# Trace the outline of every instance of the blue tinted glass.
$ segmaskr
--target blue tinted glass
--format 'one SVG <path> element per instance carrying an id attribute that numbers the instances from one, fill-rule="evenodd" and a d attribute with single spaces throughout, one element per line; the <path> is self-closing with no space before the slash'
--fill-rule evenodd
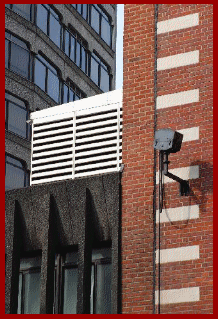
<path id="1" fill-rule="evenodd" d="M 87 4 L 83 4 L 83 11 L 82 15 L 84 19 L 87 19 L 87 11 L 88 5 Z"/>
<path id="2" fill-rule="evenodd" d="M 103 18 L 102 17 L 101 32 L 101 36 L 104 41 L 110 46 L 111 44 L 111 28 L 109 22 L 107 21 Z"/>
<path id="3" fill-rule="evenodd" d="M 101 90 L 105 92 L 109 91 L 109 75 L 107 71 L 106 72 L 102 66 L 101 69 L 101 73 L 100 88 L 103 89 Z"/>
<path id="4" fill-rule="evenodd" d="M 23 137 L 24 138 L 26 138 L 26 128 L 27 112 L 26 110 L 10 102 L 8 104 L 8 130 Z"/>
<path id="5" fill-rule="evenodd" d="M 37 25 L 43 32 L 47 34 L 47 25 L 48 15 L 48 11 L 40 4 L 38 4 L 37 7 Z"/>
<path id="6" fill-rule="evenodd" d="M 71 89 L 69 89 L 69 102 L 71 102 L 75 100 L 75 94 L 73 90 Z"/>
<path id="7" fill-rule="evenodd" d="M 30 57 L 29 52 L 25 50 L 17 45 L 13 43 L 11 43 L 11 52 L 10 69 L 15 72 L 27 78 L 29 78 L 29 65 Z"/>
<path id="8" fill-rule="evenodd" d="M 91 25 L 94 30 L 98 33 L 100 32 L 99 27 L 100 16 L 98 12 L 97 11 L 93 5 L 91 8 Z"/>
<path id="9" fill-rule="evenodd" d="M 93 81 L 98 85 L 98 65 L 99 65 L 91 56 L 91 72 L 90 76 Z"/>
<path id="10" fill-rule="evenodd" d="M 77 9 L 80 14 L 82 13 L 82 4 L 77 4 Z"/>
<path id="11" fill-rule="evenodd" d="M 58 21 L 51 15 L 50 16 L 50 25 L 49 36 L 54 43 L 59 47 L 60 47 L 60 41 L 61 31 L 61 27 Z"/>
<path id="12" fill-rule="evenodd" d="M 45 85 L 46 71 L 46 67 L 37 59 L 35 59 L 35 70 L 34 74 L 35 74 L 34 80 L 35 84 L 39 86 L 44 92 L 45 90 Z"/>
<path id="13" fill-rule="evenodd" d="M 80 68 L 80 50 L 81 46 L 79 42 L 77 40 L 76 47 L 76 63 Z"/>
<path id="14" fill-rule="evenodd" d="M 71 41 L 70 54 L 70 59 L 75 62 L 75 45 L 76 41 L 74 37 L 72 36 L 70 37 Z"/>
<path id="15" fill-rule="evenodd" d="M 69 32 L 67 31 L 65 31 L 65 45 L 64 50 L 65 54 L 69 56 L 70 55 L 69 50 Z"/>
<path id="16" fill-rule="evenodd" d="M 69 99 L 68 101 L 68 89 L 67 85 L 64 84 L 63 89 L 64 87 L 63 92 L 63 103 L 68 103 Z"/>
<path id="17" fill-rule="evenodd" d="M 13 4 L 13 11 L 19 14 L 25 18 L 25 19 L 30 20 L 31 16 L 31 4 Z"/>
<path id="18" fill-rule="evenodd" d="M 7 40 L 5 40 L 5 67 L 7 68 L 10 66 L 8 65 L 9 59 L 9 41 Z"/>
<path id="19" fill-rule="evenodd" d="M 59 81 L 58 77 L 49 70 L 48 71 L 48 80 L 47 87 L 48 85 L 47 91 L 48 95 L 52 98 L 57 102 L 59 102 Z"/>
<path id="20" fill-rule="evenodd" d="M 81 64 L 81 68 L 86 74 L 87 70 L 87 66 L 86 68 L 87 65 L 87 61 L 86 63 L 87 59 L 86 56 L 86 52 L 84 48 L 82 46 L 81 49 L 81 56 L 82 60 Z"/>
<path id="21" fill-rule="evenodd" d="M 24 173 L 24 171 L 20 168 L 14 166 L 8 163 L 6 163 L 5 180 L 5 188 L 6 190 L 20 188 L 24 187 L 25 178 Z"/>

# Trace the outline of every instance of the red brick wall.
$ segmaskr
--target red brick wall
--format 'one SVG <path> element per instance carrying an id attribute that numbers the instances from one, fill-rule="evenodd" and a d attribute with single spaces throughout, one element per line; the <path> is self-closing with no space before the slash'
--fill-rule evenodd
<path id="1" fill-rule="evenodd" d="M 161 223 L 161 250 L 191 246 L 199 246 L 199 259 L 165 263 L 161 265 L 161 290 L 177 289 L 199 287 L 200 301 L 174 303 L 161 305 L 161 313 L 190 314 L 203 314 L 212 313 L 212 194 L 213 159 L 212 147 L 213 143 L 212 102 L 212 16 L 213 6 L 209 4 L 158 4 L 158 22 L 195 13 L 199 13 L 199 25 L 183 29 L 157 35 L 157 50 L 158 58 L 199 50 L 199 63 L 158 71 L 157 76 L 157 96 L 161 96 L 190 90 L 199 89 L 199 101 L 157 110 L 157 129 L 169 127 L 175 130 L 181 130 L 195 127 L 199 127 L 199 139 L 184 142 L 180 152 L 170 155 L 170 169 L 192 166 L 199 166 L 199 178 L 190 180 L 191 191 L 189 196 L 183 197 L 179 196 L 179 185 L 175 183 L 165 184 L 165 191 L 164 208 L 174 208 L 197 205 L 199 209 L 199 217 L 178 221 Z M 125 7 L 124 47 L 124 73 L 123 96 L 124 122 L 123 135 L 123 160 L 125 167 L 122 180 L 123 193 L 122 230 L 122 257 L 123 313 L 152 313 L 152 279 L 153 271 L 152 267 L 153 239 L 154 233 L 152 221 L 153 211 L 153 162 L 154 154 L 153 150 L 154 110 L 154 4 L 135 5 L 128 3 Z"/>
<path id="2" fill-rule="evenodd" d="M 152 313 L 152 265 L 153 243 L 153 224 L 152 220 L 153 208 L 152 202 L 153 198 L 152 194 L 153 190 L 153 152 L 154 92 L 154 5 L 146 4 L 137 5 L 125 4 L 125 9 L 124 22 L 125 26 L 124 33 L 124 72 L 123 95 L 123 150 L 122 154 L 125 167 L 122 180 L 123 195 L 122 200 L 122 289 L 123 313 Z"/>

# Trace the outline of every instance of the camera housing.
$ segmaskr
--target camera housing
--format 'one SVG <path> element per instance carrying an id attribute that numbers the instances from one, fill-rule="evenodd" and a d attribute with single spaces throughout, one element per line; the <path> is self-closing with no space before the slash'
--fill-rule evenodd
<path id="1" fill-rule="evenodd" d="M 171 129 L 167 128 L 168 129 L 162 129 L 158 130 L 155 132 L 154 147 L 156 150 L 163 151 L 169 153 L 175 153 L 179 151 L 180 151 L 182 143 L 183 136 L 184 135 L 180 133 Z"/>

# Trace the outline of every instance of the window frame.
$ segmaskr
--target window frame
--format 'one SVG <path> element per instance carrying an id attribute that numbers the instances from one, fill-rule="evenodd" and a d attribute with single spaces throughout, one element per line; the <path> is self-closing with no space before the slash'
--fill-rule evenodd
<path id="1" fill-rule="evenodd" d="M 24 186 L 22 187 L 21 188 L 29 187 L 30 183 L 30 174 L 26 167 L 26 163 L 21 159 L 17 158 L 11 154 L 5 153 L 5 176 L 6 178 L 7 168 L 7 164 L 17 168 L 23 171 L 24 173 Z M 17 166 L 14 164 L 7 161 L 7 157 L 9 157 L 19 162 L 21 162 L 20 163 L 22 167 Z M 18 188 L 11 188 L 5 190 L 7 190 L 20 189 L 20 187 Z M 6 182 L 5 185 L 6 187 Z"/>
<path id="2" fill-rule="evenodd" d="M 29 140 L 31 139 L 31 130 L 30 125 L 31 124 L 27 123 L 27 120 L 29 120 L 30 111 L 29 110 L 28 103 L 25 101 L 24 101 L 18 97 L 8 92 L 5 92 L 6 110 L 5 118 L 6 116 L 5 123 L 5 128 L 7 131 L 12 133 L 22 138 Z M 9 114 L 8 116 L 9 110 L 9 103 L 13 103 L 16 106 L 26 111 L 26 131 L 26 136 L 24 137 L 8 129 L 8 124 Z M 11 100 L 6 95 L 12 96 L 18 100 L 20 100 L 23 104 L 24 102 L 24 106 L 19 105 L 18 102 L 15 102 Z"/>

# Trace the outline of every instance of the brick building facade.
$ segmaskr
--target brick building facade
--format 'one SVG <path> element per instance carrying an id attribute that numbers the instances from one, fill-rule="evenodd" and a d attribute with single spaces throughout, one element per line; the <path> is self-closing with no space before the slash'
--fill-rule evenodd
<path id="1" fill-rule="evenodd" d="M 125 166 L 122 178 L 122 313 L 202 314 L 212 313 L 212 185 L 213 172 L 212 151 L 212 41 L 213 37 L 212 20 L 213 6 L 209 4 L 126 4 L 124 20 L 124 74 L 123 97 L 123 162 Z M 183 144 L 180 152 L 170 155 L 169 169 L 181 178 L 189 180 L 190 192 L 188 196 L 180 196 L 178 183 L 164 177 L 164 189 L 163 210 L 160 216 L 158 209 L 158 152 L 153 149 L 154 130 L 169 128 L 183 133 Z M 158 262 L 160 242 L 160 265 Z M 160 305 L 158 296 L 160 286 Z"/>

